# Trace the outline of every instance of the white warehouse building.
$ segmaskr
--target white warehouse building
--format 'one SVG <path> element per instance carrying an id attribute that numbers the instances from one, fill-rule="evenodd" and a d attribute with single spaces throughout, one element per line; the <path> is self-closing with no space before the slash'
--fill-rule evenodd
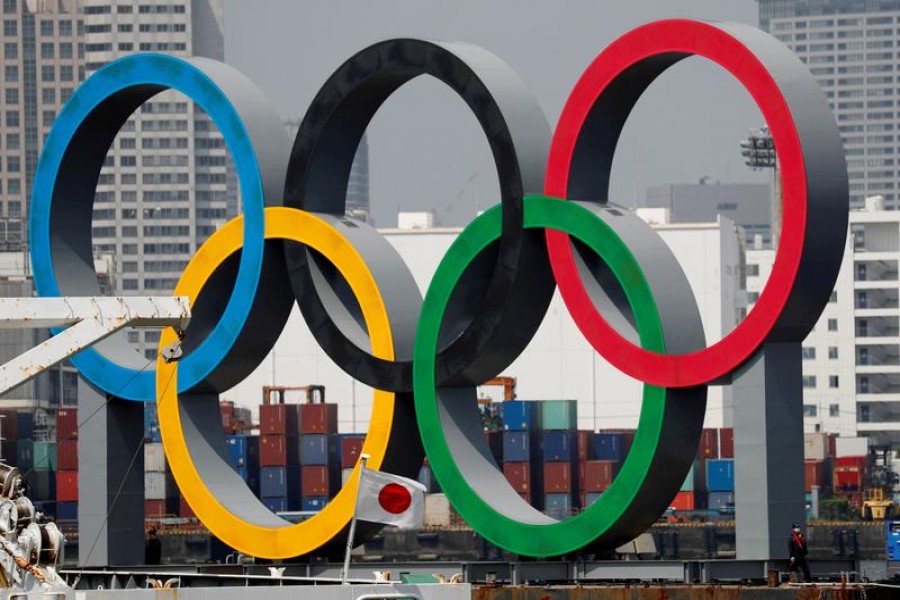
<path id="1" fill-rule="evenodd" d="M 590 347 L 576 327 L 557 293 L 541 327 L 523 354 L 501 374 L 517 378 L 517 397 L 526 400 L 578 399 L 579 429 L 632 428 L 636 426 L 640 408 L 641 384 L 615 370 Z M 718 223 L 654 225 L 684 268 L 698 301 L 708 343 L 715 342 L 732 329 L 746 308 L 746 296 L 741 287 L 742 252 L 737 228 L 732 221 L 721 217 Z M 320 349 L 296 309 L 275 349 L 253 375 L 221 397 L 255 409 L 260 403 L 262 385 L 297 385 L 322 384 L 326 386 L 326 401 L 339 403 L 339 428 L 341 432 L 365 431 L 372 402 L 371 390 L 354 381 L 335 365 Z M 439 262 L 460 230 L 455 228 L 391 229 L 381 231 L 404 258 L 423 294 Z M 729 387 L 711 387 L 706 422 L 707 427 L 731 426 L 731 397 Z M 503 397 L 491 394 L 497 401 Z"/>

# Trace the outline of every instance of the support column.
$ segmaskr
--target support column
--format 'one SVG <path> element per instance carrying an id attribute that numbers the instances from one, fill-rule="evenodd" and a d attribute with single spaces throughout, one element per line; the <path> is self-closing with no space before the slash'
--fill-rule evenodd
<path id="1" fill-rule="evenodd" d="M 79 452 L 79 565 L 85 567 L 125 566 L 142 564 L 144 556 L 144 466 L 143 445 L 144 425 L 144 404 L 112 398 L 95 388 L 79 376 L 78 384 Z"/>
<path id="2" fill-rule="evenodd" d="M 744 365 L 736 372 L 733 381 L 734 414 L 736 542 L 737 558 L 752 560 L 787 559 L 787 542 L 792 522 L 805 522 L 804 485 L 804 461 L 801 343 L 771 343 L 765 345 Z"/>

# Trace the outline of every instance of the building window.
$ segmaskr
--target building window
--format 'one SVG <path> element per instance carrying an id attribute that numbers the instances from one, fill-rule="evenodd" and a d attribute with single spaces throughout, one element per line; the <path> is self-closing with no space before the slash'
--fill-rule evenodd
<path id="1" fill-rule="evenodd" d="M 4 20 L 3 27 L 3 32 L 5 36 L 10 37 L 16 37 L 18 34 L 17 21 L 13 20 Z"/>
<path id="2" fill-rule="evenodd" d="M 6 65 L 4 69 L 4 78 L 6 82 L 14 82 L 18 81 L 19 73 L 18 66 L 14 65 Z"/>
<path id="3" fill-rule="evenodd" d="M 69 59 L 73 58 L 73 47 L 72 43 L 61 43 L 59 46 L 59 53 L 61 59 Z"/>
<path id="4" fill-rule="evenodd" d="M 51 59 L 55 58 L 55 53 L 54 44 L 51 42 L 41 43 L 41 59 Z"/>
<path id="5" fill-rule="evenodd" d="M 15 14 L 17 11 L 17 7 L 20 0 L 3 0 L 3 12 L 6 14 Z"/>
<path id="6" fill-rule="evenodd" d="M 759 276 L 759 264 L 747 264 L 747 276 L 755 277 Z"/>
<path id="7" fill-rule="evenodd" d="M 812 360 L 816 358 L 816 347 L 802 347 L 802 358 L 805 360 Z"/>
<path id="8" fill-rule="evenodd" d="M 831 389 L 835 389 L 839 388 L 839 376 L 835 375 L 831 375 L 830 377 L 829 375 L 829 388 Z"/>
<path id="9" fill-rule="evenodd" d="M 59 23 L 59 35 L 62 37 L 71 37 L 73 33 L 72 21 L 68 20 L 61 20 Z"/>
<path id="10" fill-rule="evenodd" d="M 138 281 L 134 279 L 123 279 L 122 283 L 124 290 L 138 290 Z"/>
<path id="11" fill-rule="evenodd" d="M 15 110 L 6 111 L 5 118 L 5 123 L 7 127 L 18 127 L 20 123 L 19 116 L 19 111 Z"/>
<path id="12" fill-rule="evenodd" d="M 45 104 L 56 104 L 56 92 L 55 88 L 42 88 L 42 102 Z"/>
<path id="13" fill-rule="evenodd" d="M 8 179 L 7 186 L 7 190 L 9 194 L 21 194 L 21 182 L 19 178 Z"/>
<path id="14" fill-rule="evenodd" d="M 828 350 L 828 358 L 832 360 L 838 359 L 838 347 L 829 347 Z"/>
<path id="15" fill-rule="evenodd" d="M 838 417 L 840 413 L 840 411 L 839 404 L 830 404 L 829 407 L 829 416 L 832 417 Z"/>
<path id="16" fill-rule="evenodd" d="M 60 81 L 66 82 L 70 82 L 74 80 L 74 71 L 72 65 L 61 65 L 59 74 L 60 76 Z"/>
<path id="17" fill-rule="evenodd" d="M 838 331 L 838 322 L 836 318 L 830 318 L 827 323 L 827 327 L 829 332 L 834 332 Z"/>
<path id="18" fill-rule="evenodd" d="M 16 150 L 20 149 L 20 137 L 18 133 L 11 133 L 7 135 L 7 148 L 11 150 Z"/>
<path id="19" fill-rule="evenodd" d="M 817 409 L 816 405 L 810 405 L 804 404 L 803 409 L 804 417 L 817 417 Z"/>
<path id="20" fill-rule="evenodd" d="M 860 393 L 865 394 L 869 392 L 869 380 L 867 376 L 860 376 L 858 382 L 858 388 L 857 392 Z"/>
<path id="21" fill-rule="evenodd" d="M 808 389 L 815 389 L 817 383 L 816 376 L 812 375 L 804 375 L 802 379 L 803 388 Z"/>
<path id="22" fill-rule="evenodd" d="M 19 104 L 19 95 L 17 87 L 11 87 L 5 89 L 5 100 L 6 104 Z"/>
<path id="23" fill-rule="evenodd" d="M 51 20 L 42 20 L 40 23 L 40 32 L 42 36 L 48 37 L 52 37 L 54 34 L 54 22 Z"/>
<path id="24" fill-rule="evenodd" d="M 8 42 L 4 44 L 4 54 L 6 59 L 18 59 L 18 44 L 14 42 Z"/>
<path id="25" fill-rule="evenodd" d="M 836 303 L 837 301 L 837 291 L 835 290 L 833 291 L 832 292 L 829 301 L 829 303 Z"/>
<path id="26" fill-rule="evenodd" d="M 51 82 L 55 81 L 55 67 L 51 65 L 45 65 L 41 67 L 41 78 L 43 82 Z"/>

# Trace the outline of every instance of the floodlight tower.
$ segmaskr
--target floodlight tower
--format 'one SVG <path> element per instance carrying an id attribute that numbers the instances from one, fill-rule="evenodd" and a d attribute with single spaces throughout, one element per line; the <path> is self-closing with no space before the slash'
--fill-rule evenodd
<path id="1" fill-rule="evenodd" d="M 750 129 L 748 138 L 740 142 L 741 153 L 745 158 L 745 164 L 754 170 L 773 169 L 773 194 L 771 214 L 771 245 L 774 250 L 777 246 L 780 235 L 782 216 L 782 194 L 779 168 L 773 139 L 768 128 L 764 127 L 757 129 Z"/>

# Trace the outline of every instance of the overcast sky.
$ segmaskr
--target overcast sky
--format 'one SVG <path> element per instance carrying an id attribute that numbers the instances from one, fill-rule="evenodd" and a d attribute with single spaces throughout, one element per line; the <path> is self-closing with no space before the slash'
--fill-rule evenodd
<path id="1" fill-rule="evenodd" d="M 455 0 L 451 1 L 381 0 L 226 0 L 226 61 L 249 75 L 268 94 L 284 117 L 301 117 L 320 86 L 341 63 L 366 45 L 391 37 L 417 37 L 479 44 L 514 67 L 536 96 L 553 127 L 572 85 L 599 51 L 624 32 L 640 24 L 664 18 L 683 17 L 758 23 L 757 3 L 752 0 L 647 0 L 611 1 Z M 435 210 L 444 224 L 461 224 L 498 200 L 497 180 L 486 141 L 464 104 L 439 82 L 419 78 L 398 91 L 379 112 L 369 130 L 372 210 L 378 227 L 395 226 L 397 210 Z M 749 128 L 762 125 L 760 114 L 747 93 L 723 70 L 696 57 L 672 67 L 648 90 L 630 117 L 615 157 L 610 199 L 627 206 L 644 197 L 646 186 L 667 183 L 695 182 L 705 175 L 723 182 L 759 182 L 767 179 L 743 166 L 738 144 Z"/>

